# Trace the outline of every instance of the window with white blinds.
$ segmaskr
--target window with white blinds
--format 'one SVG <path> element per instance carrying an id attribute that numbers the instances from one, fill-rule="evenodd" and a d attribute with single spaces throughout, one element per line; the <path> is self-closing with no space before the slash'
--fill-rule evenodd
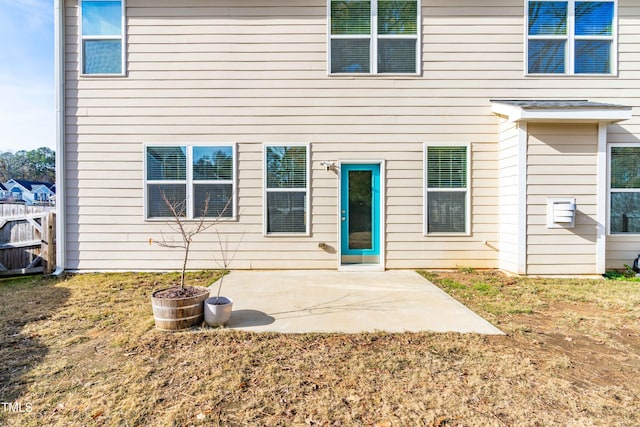
<path id="1" fill-rule="evenodd" d="M 469 146 L 435 145 L 426 144 L 425 149 L 425 217 L 425 233 L 468 234 L 469 228 Z"/>
<path id="2" fill-rule="evenodd" d="M 559 1 L 551 0 L 527 0 L 527 73 L 532 74 L 576 75 L 581 74 L 614 74 L 616 66 L 616 0 L 603 1 L 587 0 L 580 1 L 574 0 Z"/>
<path id="3" fill-rule="evenodd" d="M 609 147 L 609 194 L 610 198 L 609 203 L 610 210 L 609 215 L 609 230 L 611 234 L 640 234 L 640 147 L 636 144 L 616 144 Z"/>
<path id="4" fill-rule="evenodd" d="M 414 74 L 419 72 L 419 0 L 329 0 L 330 66 L 330 74 Z"/>
<path id="5" fill-rule="evenodd" d="M 264 148 L 264 154 L 265 174 L 264 178 L 265 196 L 265 234 L 309 234 L 309 228 L 309 146 L 305 144 L 289 145 L 275 145 L 267 144 Z"/>
<path id="6" fill-rule="evenodd" d="M 214 146 L 147 146 L 145 155 L 146 199 L 146 215 L 148 219 L 173 217 L 165 198 L 173 205 L 182 217 L 193 218 L 204 216 L 215 218 L 231 218 L 235 216 L 234 196 L 235 176 L 235 145 L 216 145 Z"/>

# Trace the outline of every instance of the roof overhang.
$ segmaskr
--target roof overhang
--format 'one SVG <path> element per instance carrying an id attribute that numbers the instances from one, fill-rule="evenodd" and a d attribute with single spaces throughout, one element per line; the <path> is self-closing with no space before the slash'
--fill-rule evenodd
<path id="1" fill-rule="evenodd" d="M 504 117 L 513 122 L 588 122 L 606 122 L 613 123 L 630 119 L 632 115 L 632 108 L 628 106 L 595 102 L 584 100 L 495 100 L 491 100 L 493 113 Z"/>

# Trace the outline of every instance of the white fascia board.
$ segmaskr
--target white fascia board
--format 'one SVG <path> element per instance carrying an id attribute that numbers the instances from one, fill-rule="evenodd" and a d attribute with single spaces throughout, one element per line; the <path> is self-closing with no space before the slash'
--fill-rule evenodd
<path id="1" fill-rule="evenodd" d="M 521 110 L 521 108 L 506 104 L 497 102 L 492 102 L 492 113 L 505 117 L 510 121 L 516 121 L 515 117 Z"/>
<path id="2" fill-rule="evenodd" d="M 520 107 L 494 102 L 492 105 L 492 113 L 506 117 L 511 122 L 525 122 L 529 121 L 536 122 L 607 122 L 612 123 L 630 119 L 632 118 L 632 112 L 631 108 L 610 108 L 560 109 L 524 109 Z"/>
<path id="3" fill-rule="evenodd" d="M 521 110 L 519 121 L 545 121 L 568 122 L 582 121 L 595 122 L 616 122 L 630 119 L 632 116 L 631 109 L 573 109 L 569 110 L 557 109 L 539 109 L 534 110 Z"/>

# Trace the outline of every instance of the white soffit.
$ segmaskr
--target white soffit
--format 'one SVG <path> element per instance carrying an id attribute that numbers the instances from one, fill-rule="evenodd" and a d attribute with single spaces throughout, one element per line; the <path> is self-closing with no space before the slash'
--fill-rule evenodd
<path id="1" fill-rule="evenodd" d="M 506 117 L 513 122 L 523 121 L 540 122 L 608 122 L 612 123 L 630 119 L 632 115 L 632 108 L 628 106 L 595 102 L 584 100 L 490 100 L 492 104 L 492 113 Z"/>

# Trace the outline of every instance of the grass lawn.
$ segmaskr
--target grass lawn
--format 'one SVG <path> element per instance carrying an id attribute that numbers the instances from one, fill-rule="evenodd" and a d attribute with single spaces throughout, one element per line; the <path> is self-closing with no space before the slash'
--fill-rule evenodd
<path id="1" fill-rule="evenodd" d="M 0 425 L 21 426 L 117 425 L 122 426 L 205 425 L 449 426 L 640 426 L 640 282 L 622 281 L 512 278 L 495 272 L 453 271 L 422 274 L 506 332 L 506 336 L 421 333 L 391 334 L 272 334 L 201 328 L 175 334 L 155 331 L 150 304 L 151 291 L 167 286 L 176 274 L 88 274 L 56 279 L 30 278 L 0 279 Z M 217 271 L 190 273 L 188 283 L 207 285 L 217 278 Z"/>

